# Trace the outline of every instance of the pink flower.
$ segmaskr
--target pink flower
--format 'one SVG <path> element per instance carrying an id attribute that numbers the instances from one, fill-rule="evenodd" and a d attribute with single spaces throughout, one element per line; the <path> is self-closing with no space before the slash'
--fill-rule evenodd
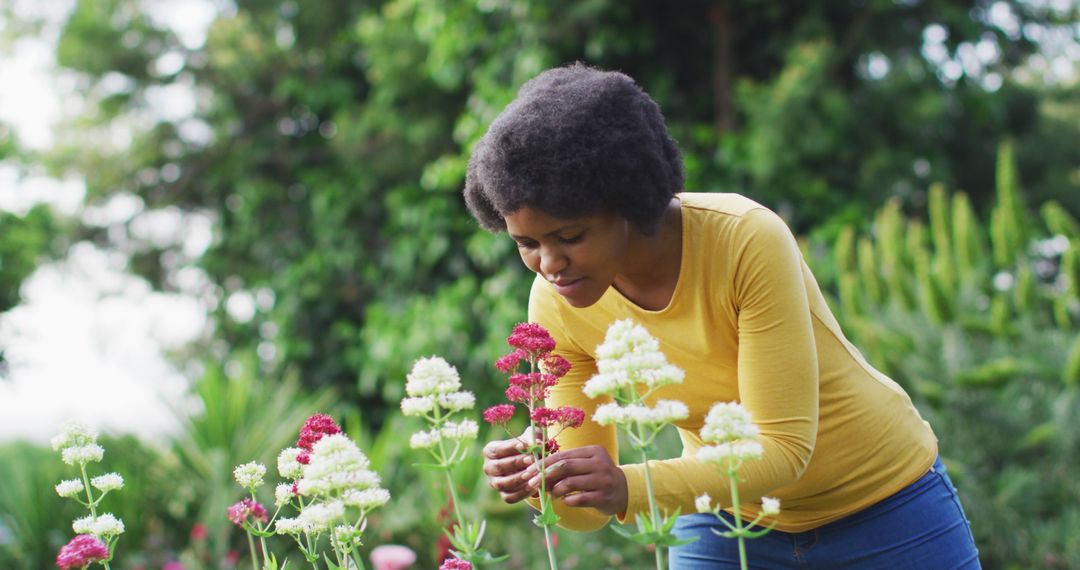
<path id="1" fill-rule="evenodd" d="M 381 545 L 372 550 L 370 557 L 374 570 L 404 570 L 410 567 L 415 563 L 417 556 L 415 552 L 407 547 L 399 545 Z"/>
<path id="2" fill-rule="evenodd" d="M 531 399 L 527 391 L 517 386 L 510 386 L 505 392 L 505 396 L 508 401 L 520 403 L 528 403 Z"/>
<path id="3" fill-rule="evenodd" d="M 549 354 L 540 361 L 541 369 L 546 373 L 557 378 L 561 378 L 570 370 L 572 366 L 570 362 L 560 355 Z"/>
<path id="4" fill-rule="evenodd" d="M 316 413 L 309 417 L 301 428 L 297 446 L 310 452 L 313 445 L 323 437 L 329 435 L 341 433 L 341 429 L 330 416 L 320 413 Z"/>
<path id="5" fill-rule="evenodd" d="M 559 418 L 559 414 L 557 410 L 545 407 L 536 407 L 533 411 L 530 417 L 534 423 L 542 427 L 548 427 L 556 423 Z"/>
<path id="6" fill-rule="evenodd" d="M 268 513 L 264 507 L 250 498 L 246 498 L 229 507 L 227 511 L 228 519 L 236 525 L 242 527 L 244 522 L 250 517 L 260 522 L 268 522 Z"/>
<path id="7" fill-rule="evenodd" d="M 563 425 L 566 428 L 573 428 L 575 429 L 581 426 L 585 418 L 585 414 L 583 410 L 572 406 L 565 406 L 559 408 L 557 412 L 558 418 L 558 423 Z"/>
<path id="8" fill-rule="evenodd" d="M 515 406 L 511 404 L 501 404 L 487 408 L 483 413 L 484 420 L 490 424 L 495 425 L 508 423 L 512 418 L 515 412 Z"/>
<path id="9" fill-rule="evenodd" d="M 521 349 L 517 349 L 498 359 L 495 364 L 497 369 L 504 373 L 509 373 L 516 369 L 519 366 L 520 362 L 528 357 L 528 353 Z"/>
<path id="10" fill-rule="evenodd" d="M 472 564 L 464 560 L 452 558 L 445 560 L 438 570 L 472 570 L 473 568 Z"/>
<path id="11" fill-rule="evenodd" d="M 184 570 L 183 564 L 177 561 L 169 561 L 163 566 L 162 570 Z"/>
<path id="12" fill-rule="evenodd" d="M 76 536 L 61 548 L 56 559 L 57 566 L 62 570 L 77 568 L 84 568 L 93 563 L 109 559 L 108 547 L 100 539 L 88 534 L 83 534 Z"/>
<path id="13" fill-rule="evenodd" d="M 196 542 L 204 540 L 208 537 L 208 531 L 207 526 L 201 523 L 197 523 L 192 526 L 190 533 L 191 540 Z"/>
<path id="14" fill-rule="evenodd" d="M 544 355 L 554 349 L 556 344 L 555 340 L 551 337 L 548 331 L 538 324 L 526 322 L 518 324 L 513 328 L 512 333 L 507 340 L 508 344 L 516 348 L 524 350 L 536 356 Z"/>
<path id="15" fill-rule="evenodd" d="M 545 455 L 549 456 L 559 451 L 560 447 L 556 440 L 553 438 L 545 441 Z"/>
<path id="16" fill-rule="evenodd" d="M 297 455 L 296 460 L 298 464 L 304 465 L 308 465 L 310 462 L 310 455 L 307 451 L 303 451 Z"/>

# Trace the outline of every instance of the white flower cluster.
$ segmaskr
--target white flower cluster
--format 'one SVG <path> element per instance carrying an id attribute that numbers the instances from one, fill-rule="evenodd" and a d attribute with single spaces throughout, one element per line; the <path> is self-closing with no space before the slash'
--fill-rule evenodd
<path id="1" fill-rule="evenodd" d="M 432 357 L 419 359 L 414 365 L 411 372 L 407 375 L 406 390 L 407 394 L 412 397 L 432 396 L 458 391 L 461 385 L 457 370 L 440 357 Z"/>
<path id="2" fill-rule="evenodd" d="M 703 441 L 715 444 L 698 449 L 697 457 L 700 461 L 708 463 L 723 463 L 748 459 L 760 459 L 764 449 L 758 440 L 759 430 L 752 420 L 751 414 L 741 404 L 734 402 L 721 402 L 713 405 L 706 417 L 704 425 L 700 432 Z"/>
<path id="3" fill-rule="evenodd" d="M 51 444 L 54 450 L 61 452 L 62 460 L 69 465 L 84 465 L 88 463 L 101 461 L 105 450 L 95 442 L 98 434 L 84 425 L 77 423 L 69 423 L 63 427 L 61 433 L 51 439 Z"/>
<path id="4" fill-rule="evenodd" d="M 276 486 L 275 491 L 275 507 L 281 507 L 289 503 L 294 495 L 292 491 L 292 485 L 288 483 L 281 483 Z"/>
<path id="5" fill-rule="evenodd" d="M 416 449 L 431 449 L 444 439 L 457 441 L 477 439 L 479 427 L 477 421 L 466 419 L 458 422 L 446 421 L 441 428 L 434 428 L 430 430 L 415 432 L 410 439 L 410 447 Z"/>
<path id="6" fill-rule="evenodd" d="M 73 479 L 71 480 L 64 480 L 55 486 L 56 491 L 59 496 L 66 498 L 75 497 L 84 490 L 84 485 L 82 481 L 77 479 Z"/>
<path id="7" fill-rule="evenodd" d="M 596 409 L 592 420 L 601 425 L 610 425 L 625 426 L 635 424 L 657 427 L 687 418 L 690 412 L 683 402 L 672 400 L 659 400 L 653 408 L 640 404 L 631 404 L 624 406 L 614 403 L 603 404 Z"/>
<path id="8" fill-rule="evenodd" d="M 278 471 L 281 476 L 287 479 L 294 480 L 299 478 L 302 474 L 303 465 L 296 460 L 304 450 L 299 448 L 291 447 L 282 450 L 278 456 L 277 461 Z"/>
<path id="9" fill-rule="evenodd" d="M 105 493 L 122 489 L 124 482 L 122 476 L 115 472 L 111 472 L 95 477 L 90 481 L 92 486 Z"/>
<path id="10" fill-rule="evenodd" d="M 776 498 L 766 496 L 761 498 L 761 508 L 760 512 L 762 516 L 774 516 L 780 512 L 780 500 Z M 695 507 L 698 513 L 715 513 L 716 511 L 713 506 L 711 498 L 708 493 L 704 493 L 695 499 Z"/>
<path id="11" fill-rule="evenodd" d="M 460 390 L 461 384 L 458 373 L 455 368 L 438 356 L 418 360 L 407 377 L 406 388 L 407 397 L 402 400 L 401 407 L 404 416 L 417 416 L 426 418 L 434 427 L 414 433 L 410 438 L 410 447 L 414 449 L 432 449 L 445 439 L 458 442 L 477 438 L 479 427 L 475 421 L 467 419 L 459 421 L 448 421 L 449 415 L 475 407 L 476 397 L 470 392 Z"/>
<path id="12" fill-rule="evenodd" d="M 660 350 L 658 340 L 651 336 L 645 328 L 631 320 L 625 319 L 615 322 L 609 327 L 604 340 L 596 349 L 598 373 L 591 378 L 584 386 L 584 391 L 591 399 L 603 395 L 617 395 L 625 389 L 635 390 L 637 384 L 643 384 L 649 391 L 665 385 L 681 383 L 685 374 L 682 370 L 668 363 L 665 356 Z"/>
<path id="13" fill-rule="evenodd" d="M 275 523 L 275 532 L 279 534 L 294 534 L 306 533 L 317 534 L 328 530 L 345 517 L 345 504 L 339 500 L 319 503 L 313 503 L 305 507 L 296 518 L 279 518 Z"/>
<path id="14" fill-rule="evenodd" d="M 262 485 L 264 476 L 267 470 L 265 466 L 257 462 L 250 462 L 236 467 L 233 472 L 234 478 L 239 485 L 247 489 L 253 489 Z"/>
<path id="15" fill-rule="evenodd" d="M 337 496 L 350 489 L 360 490 L 378 486 L 380 482 L 379 476 L 369 469 L 370 461 L 350 439 L 343 434 L 326 435 L 315 443 L 310 454 L 309 463 L 303 469 L 303 475 L 297 483 L 299 493 L 306 496 L 319 497 Z"/>
<path id="16" fill-rule="evenodd" d="M 109 512 L 96 517 L 90 516 L 80 518 L 73 521 L 73 531 L 77 534 L 91 534 L 100 537 L 108 537 L 117 536 L 123 533 L 125 529 L 123 522 Z"/>

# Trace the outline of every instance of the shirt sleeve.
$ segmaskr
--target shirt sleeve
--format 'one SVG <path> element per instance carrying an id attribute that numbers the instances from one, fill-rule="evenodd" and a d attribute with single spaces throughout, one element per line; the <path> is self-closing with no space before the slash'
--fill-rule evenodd
<path id="1" fill-rule="evenodd" d="M 730 284 L 737 314 L 738 340 L 737 378 L 739 398 L 760 428 L 763 459 L 746 461 L 740 471 L 739 497 L 744 505 L 797 480 L 806 469 L 814 448 L 818 425 L 818 365 L 801 253 L 787 225 L 775 213 L 760 207 L 744 214 L 727 248 L 720 248 L 735 263 Z M 730 483 L 717 466 L 699 462 L 693 454 L 700 442 L 696 433 L 679 430 L 685 446 L 683 458 L 648 462 L 660 509 L 671 514 L 678 507 L 682 513 L 694 512 L 694 498 L 705 492 L 724 508 L 731 508 Z M 643 464 L 622 466 L 628 480 L 629 502 L 624 522 L 630 522 L 636 513 L 648 511 Z M 708 378 L 686 378 L 687 382 L 709 382 Z"/>
<path id="2" fill-rule="evenodd" d="M 575 344 L 567 332 L 560 315 L 559 300 L 549 284 L 538 278 L 534 283 L 530 296 L 529 309 L 529 320 L 545 327 L 556 341 L 555 353 L 561 355 L 571 363 L 571 369 L 550 392 L 546 405 L 550 407 L 573 406 L 584 410 L 586 419 L 578 429 L 566 429 L 555 438 L 561 449 L 570 449 L 597 444 L 602 445 L 617 465 L 618 447 L 616 429 L 611 426 L 601 426 L 592 420 L 596 407 L 611 400 L 607 398 L 590 399 L 583 393 L 583 386 L 596 372 L 596 362 L 585 350 Z M 553 503 L 560 519 L 559 526 L 576 531 L 592 531 L 604 527 L 612 517 L 592 508 L 569 507 L 559 499 Z M 539 501 L 529 498 L 528 503 L 535 508 L 539 508 Z"/>

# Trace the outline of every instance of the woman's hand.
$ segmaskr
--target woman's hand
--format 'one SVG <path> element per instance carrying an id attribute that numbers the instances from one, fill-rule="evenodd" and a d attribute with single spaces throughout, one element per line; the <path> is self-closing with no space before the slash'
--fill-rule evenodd
<path id="1" fill-rule="evenodd" d="M 491 441 L 484 448 L 483 452 L 484 458 L 483 471 L 488 478 L 489 485 L 500 493 L 501 498 L 507 503 L 516 503 L 534 494 L 535 490 L 529 488 L 526 480 L 520 476 L 533 461 L 532 455 L 524 452 L 528 445 L 521 439 L 515 439 Z"/>
<path id="2" fill-rule="evenodd" d="M 553 498 L 561 498 L 566 505 L 574 507 L 593 507 L 608 515 L 622 514 L 627 507 L 628 493 L 625 475 L 619 467 L 614 464 L 603 446 L 594 445 L 557 452 L 545 458 L 545 487 Z M 519 476 L 520 480 L 527 483 L 526 496 L 539 490 L 541 481 L 537 463 L 527 467 Z"/>

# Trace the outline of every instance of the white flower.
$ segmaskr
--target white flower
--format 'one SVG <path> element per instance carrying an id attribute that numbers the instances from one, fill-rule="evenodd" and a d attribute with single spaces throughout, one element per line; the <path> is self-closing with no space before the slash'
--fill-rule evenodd
<path id="1" fill-rule="evenodd" d="M 583 388 L 584 393 L 591 398 L 595 398 L 601 395 L 614 395 L 624 384 L 628 384 L 628 379 L 625 374 L 621 373 L 615 374 L 605 374 L 601 373 L 593 376 L 590 380 L 587 381 Z"/>
<path id="2" fill-rule="evenodd" d="M 402 411 L 405 416 L 421 416 L 433 410 L 435 406 L 435 401 L 433 396 L 425 396 L 421 397 L 413 397 L 402 399 L 401 406 Z"/>
<path id="3" fill-rule="evenodd" d="M 305 507 L 297 518 L 303 526 L 305 532 L 312 532 L 316 533 L 324 531 L 330 528 L 345 516 L 345 505 L 340 501 L 333 501 L 328 503 L 314 503 Z"/>
<path id="4" fill-rule="evenodd" d="M 772 497 L 762 497 L 762 506 L 761 513 L 766 516 L 772 516 L 778 514 L 780 511 L 780 500 Z"/>
<path id="5" fill-rule="evenodd" d="M 288 483 L 281 483 L 275 487 L 275 507 L 282 507 L 290 502 L 294 495 L 292 491 L 292 485 Z"/>
<path id="6" fill-rule="evenodd" d="M 441 430 L 436 429 L 429 431 L 420 431 L 413 434 L 410 439 L 410 447 L 414 449 L 429 449 L 435 446 L 442 438 Z"/>
<path id="7" fill-rule="evenodd" d="M 685 374 L 683 370 L 675 366 L 668 364 L 664 364 L 658 367 L 647 369 L 640 372 L 641 377 L 644 383 L 648 388 L 652 389 L 671 384 L 679 384 L 683 381 Z"/>
<path id="8" fill-rule="evenodd" d="M 74 520 L 72 526 L 74 534 L 93 534 L 94 526 L 94 516 L 86 516 Z"/>
<path id="9" fill-rule="evenodd" d="M 440 434 L 446 438 L 452 440 L 476 439 L 478 432 L 478 426 L 477 421 L 466 419 L 456 423 L 448 421 L 444 425 Z"/>
<path id="10" fill-rule="evenodd" d="M 60 434 L 53 437 L 50 442 L 53 449 L 57 451 L 70 447 L 78 447 L 96 444 L 98 433 L 92 430 L 83 424 L 76 422 L 72 422 L 64 425 Z"/>
<path id="11" fill-rule="evenodd" d="M 649 391 L 670 384 L 682 383 L 685 373 L 680 369 L 668 363 L 660 348 L 659 342 L 647 332 L 644 327 L 629 320 L 618 320 L 610 326 L 603 342 L 596 349 L 598 374 L 593 376 L 584 387 L 584 391 L 589 397 L 594 398 L 600 395 L 616 395 L 624 389 L 632 389 L 638 384 L 643 384 Z"/>
<path id="12" fill-rule="evenodd" d="M 309 463 L 303 470 L 303 476 L 297 483 L 299 493 L 306 496 L 323 496 L 350 489 L 363 489 L 379 485 L 379 476 L 368 469 L 370 462 L 354 443 L 341 433 L 323 437 L 313 446 Z"/>
<path id="13" fill-rule="evenodd" d="M 62 497 L 69 498 L 76 496 L 84 490 L 84 485 L 82 481 L 77 479 L 70 480 L 65 480 L 56 485 L 55 488 L 58 495 Z"/>
<path id="14" fill-rule="evenodd" d="M 266 467 L 260 463 L 256 462 L 250 462 L 237 466 L 234 470 L 233 474 L 236 481 L 240 486 L 249 489 L 257 487 L 262 485 L 264 476 L 266 472 Z"/>
<path id="15" fill-rule="evenodd" d="M 93 524 L 93 530 L 92 534 L 99 536 L 114 536 L 122 534 L 125 530 L 123 522 L 113 515 L 108 512 L 97 517 Z"/>
<path id="16" fill-rule="evenodd" d="M 653 409 L 651 409 L 648 415 L 650 424 L 665 424 L 688 418 L 689 412 L 688 407 L 680 401 L 674 400 L 659 400 Z"/>
<path id="17" fill-rule="evenodd" d="M 763 453 L 763 449 L 760 443 L 752 440 L 740 440 L 742 441 L 729 442 L 720 444 L 713 446 L 705 446 L 699 449 L 697 453 L 698 460 L 705 463 L 722 463 L 733 460 L 760 459 Z"/>
<path id="18" fill-rule="evenodd" d="M 101 461 L 104 451 L 102 447 L 96 444 L 89 444 L 87 445 L 73 446 L 64 448 L 61 453 L 63 462 L 68 465 L 85 464 L 89 462 L 96 462 Z"/>
<path id="19" fill-rule="evenodd" d="M 336 550 L 341 551 L 346 551 L 351 549 L 360 545 L 361 532 L 349 525 L 339 525 L 333 528 L 330 538 L 332 547 Z"/>
<path id="20" fill-rule="evenodd" d="M 110 513 L 99 515 L 96 519 L 92 516 L 83 517 L 75 520 L 72 525 L 73 531 L 77 534 L 91 534 L 100 537 L 104 536 L 106 537 L 120 535 L 126 530 L 122 521 Z"/>
<path id="21" fill-rule="evenodd" d="M 465 391 L 453 392 L 439 395 L 438 398 L 439 405 L 451 412 L 455 412 L 473 408 L 475 404 L 475 397 L 472 393 Z"/>
<path id="22" fill-rule="evenodd" d="M 107 492 L 122 489 L 124 482 L 122 476 L 114 472 L 101 475 L 92 479 L 91 480 L 91 485 L 103 492 Z"/>
<path id="23" fill-rule="evenodd" d="M 597 423 L 601 425 L 621 425 L 627 423 L 630 416 L 627 409 L 615 403 L 606 403 L 597 407 L 592 419 Z"/>
<path id="24" fill-rule="evenodd" d="M 300 477 L 302 473 L 303 465 L 298 462 L 297 458 L 304 450 L 297 448 L 286 448 L 281 451 L 277 459 L 278 472 L 283 477 L 289 479 L 295 479 Z"/>
<path id="25" fill-rule="evenodd" d="M 448 393 L 458 390 L 461 385 L 457 370 L 440 357 L 432 357 L 419 359 L 414 365 L 411 372 L 407 376 L 406 391 L 409 396 L 417 397 Z"/>
<path id="26" fill-rule="evenodd" d="M 299 534 L 305 531 L 305 524 L 297 518 L 289 518 L 283 517 L 276 520 L 275 525 L 275 532 L 278 534 Z"/>
<path id="27" fill-rule="evenodd" d="M 747 439 L 755 439 L 759 433 L 758 427 L 753 423 L 751 415 L 741 404 L 734 402 L 722 402 L 714 404 L 705 418 L 704 425 L 700 431 L 701 437 L 704 441 L 716 443 Z"/>
<path id="28" fill-rule="evenodd" d="M 708 493 L 704 493 L 695 499 L 695 507 L 697 512 L 701 513 L 712 512 L 711 498 Z"/>
<path id="29" fill-rule="evenodd" d="M 390 493 L 386 489 L 378 488 L 371 488 L 362 490 L 350 490 L 345 492 L 342 496 L 342 500 L 346 506 L 355 507 L 366 510 L 381 506 L 387 503 L 390 499 Z"/>

